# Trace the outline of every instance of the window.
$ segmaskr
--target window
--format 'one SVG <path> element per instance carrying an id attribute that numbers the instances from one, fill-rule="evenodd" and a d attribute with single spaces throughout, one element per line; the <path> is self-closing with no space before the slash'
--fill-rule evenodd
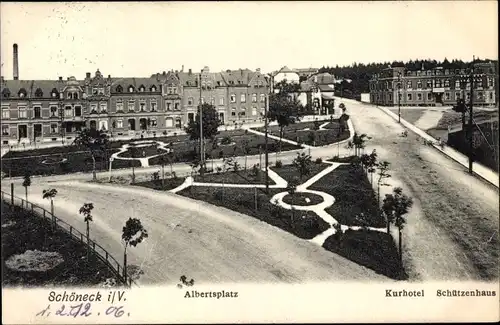
<path id="1" fill-rule="evenodd" d="M 166 127 L 173 127 L 173 119 L 168 117 L 165 119 L 165 123 Z"/>
<path id="2" fill-rule="evenodd" d="M 140 92 L 144 92 L 145 90 L 145 88 L 142 84 L 139 89 Z"/>
<path id="3" fill-rule="evenodd" d="M 260 94 L 260 102 L 263 103 L 265 102 L 265 94 Z"/>
<path id="4" fill-rule="evenodd" d="M 64 115 L 66 117 L 71 117 L 73 116 L 72 107 L 70 106 L 65 106 Z"/>
<path id="5" fill-rule="evenodd" d="M 219 105 L 224 105 L 224 98 L 220 98 L 219 101 Z"/>
<path id="6" fill-rule="evenodd" d="M 123 120 L 119 119 L 120 120 L 116 120 L 116 128 L 123 128 Z"/>
<path id="7" fill-rule="evenodd" d="M 450 100 L 451 97 L 449 92 L 446 92 L 445 95 L 445 100 Z"/>
<path id="8" fill-rule="evenodd" d="M 412 101 L 412 94 L 410 93 L 411 94 L 407 94 L 407 99 L 408 101 Z"/>
<path id="9" fill-rule="evenodd" d="M 192 106 L 194 101 L 193 97 L 189 97 L 188 100 L 188 105 L 191 106 Z"/>
<path id="10" fill-rule="evenodd" d="M 492 100 L 494 99 L 493 96 L 494 98 L 493 93 L 494 92 L 490 92 L 489 95 L 489 99 Z"/>
<path id="11" fill-rule="evenodd" d="M 151 100 L 150 104 L 151 106 L 151 110 L 152 112 L 156 112 L 157 110 L 157 104 L 156 100 Z"/>
<path id="12" fill-rule="evenodd" d="M 41 118 L 41 107 L 39 106 L 34 106 L 33 108 L 34 114 L 34 118 Z"/>
<path id="13" fill-rule="evenodd" d="M 455 100 L 461 99 L 459 98 L 461 97 L 459 92 L 456 92 L 455 95 Z"/>
<path id="14" fill-rule="evenodd" d="M 121 93 L 123 92 L 123 87 L 120 85 L 119 84 L 116 88 L 116 92 Z"/>
<path id="15" fill-rule="evenodd" d="M 391 101 L 393 100 L 393 98 L 392 94 L 388 94 L 388 100 Z"/>
<path id="16" fill-rule="evenodd" d="M 50 126 L 50 132 L 53 133 L 58 133 L 58 124 L 54 123 L 53 122 Z"/>
<path id="17" fill-rule="evenodd" d="M 9 107 L 2 107 L 2 119 L 6 119 L 10 118 L 10 112 Z"/>
<path id="18" fill-rule="evenodd" d="M 130 93 L 133 93 L 134 91 L 134 87 L 133 86 L 129 86 L 128 90 L 129 90 Z"/>
<path id="19" fill-rule="evenodd" d="M 39 88 L 38 87 L 35 93 L 35 96 L 39 98 L 42 97 L 43 97 L 43 91 Z"/>
<path id="20" fill-rule="evenodd" d="M 206 103 L 205 102 L 205 98 L 203 97 L 201 97 L 200 102 L 202 104 Z"/>
<path id="21" fill-rule="evenodd" d="M 257 114 L 257 108 L 256 107 L 252 107 L 252 116 L 258 115 Z"/>
<path id="22" fill-rule="evenodd" d="M 79 105 L 77 105 L 74 107 L 75 111 L 75 116 L 82 116 L 82 107 Z"/>
<path id="23" fill-rule="evenodd" d="M 427 99 L 428 101 L 432 100 L 432 94 L 431 93 L 427 93 Z"/>
<path id="24" fill-rule="evenodd" d="M 435 82 L 435 87 L 438 88 L 442 88 L 443 84 L 443 83 L 442 79 L 436 79 Z"/>
<path id="25" fill-rule="evenodd" d="M 450 87 L 450 80 L 448 79 L 447 78 L 444 82 L 444 87 Z"/>
<path id="26" fill-rule="evenodd" d="M 215 106 L 215 99 L 213 96 L 211 99 L 211 105 L 214 106 Z"/>
<path id="27" fill-rule="evenodd" d="M 174 110 L 180 110 L 180 107 L 179 102 L 175 102 L 174 105 Z"/>
<path id="28" fill-rule="evenodd" d="M 475 83 L 476 88 L 483 88 L 483 82 L 482 78 L 481 78 L 477 80 L 476 85 Z"/>
<path id="29" fill-rule="evenodd" d="M 172 106 L 170 102 L 166 102 L 166 110 L 169 111 L 171 110 L 171 106 Z"/>
<path id="30" fill-rule="evenodd" d="M 481 91 L 477 93 L 477 99 L 480 100 L 484 100 L 484 95 L 482 91 Z"/>
<path id="31" fill-rule="evenodd" d="M 58 96 L 58 92 L 54 90 L 52 90 L 51 95 L 52 98 L 57 98 Z"/>
<path id="32" fill-rule="evenodd" d="M 235 94 L 231 94 L 230 97 L 230 101 L 231 103 L 235 103 L 236 101 L 236 95 Z"/>
<path id="33" fill-rule="evenodd" d="M 142 102 L 141 100 L 139 104 L 140 106 L 140 112 L 144 112 L 146 111 L 145 106 L 146 104 L 144 100 L 142 100 Z"/>
<path id="34" fill-rule="evenodd" d="M 2 136 L 8 136 L 9 134 L 9 125 L 2 125 Z"/>
<path id="35" fill-rule="evenodd" d="M 128 111 L 130 112 L 134 112 L 135 110 L 135 101 L 133 100 L 129 100 L 128 103 Z"/>
<path id="36" fill-rule="evenodd" d="M 433 86 L 432 80 L 428 80 L 426 83 L 426 88 L 430 89 L 434 87 Z"/>
<path id="37" fill-rule="evenodd" d="M 57 107 L 55 106 L 50 106 L 50 114 L 51 112 L 50 116 L 52 117 L 56 117 L 57 115 Z"/>
<path id="38" fill-rule="evenodd" d="M 466 99 L 469 100 L 470 100 L 470 93 L 467 93 L 466 95 Z"/>
<path id="39" fill-rule="evenodd" d="M 241 111 L 240 114 L 240 116 L 246 116 L 246 111 Z"/>
<path id="40" fill-rule="evenodd" d="M 423 82 L 419 81 L 417 83 L 417 89 L 422 89 L 422 83 Z"/>
<path id="41" fill-rule="evenodd" d="M 177 88 L 176 86 L 171 84 L 171 86 L 170 84 L 167 88 L 167 93 L 170 94 L 177 94 Z"/>
<path id="42" fill-rule="evenodd" d="M 252 103 L 256 103 L 257 101 L 257 94 L 252 94 Z"/>
<path id="43" fill-rule="evenodd" d="M 107 103 L 101 103 L 100 106 L 100 112 L 102 113 L 106 113 L 107 109 Z"/>
<path id="44" fill-rule="evenodd" d="M 240 101 L 241 103 L 245 103 L 246 101 L 246 94 L 241 94 L 240 97 Z"/>
<path id="45" fill-rule="evenodd" d="M 97 104 L 91 104 L 91 109 L 90 113 L 92 114 L 96 114 L 97 112 L 98 107 Z"/>
<path id="46" fill-rule="evenodd" d="M 488 77 L 487 80 L 488 89 L 489 88 L 493 88 L 494 86 L 494 81 L 492 77 Z"/>
<path id="47" fill-rule="evenodd" d="M 92 88 L 92 93 L 93 95 L 97 95 L 98 93 L 98 89 L 95 87 Z"/>
<path id="48" fill-rule="evenodd" d="M 17 117 L 22 118 L 27 118 L 27 113 L 26 108 L 25 106 L 21 106 L 20 108 L 19 106 L 19 116 Z"/>
<path id="49" fill-rule="evenodd" d="M 122 100 L 117 100 L 116 105 L 116 111 L 123 111 L 123 104 Z"/>
<path id="50" fill-rule="evenodd" d="M 412 89 L 412 81 L 407 81 L 407 89 Z"/>
<path id="51" fill-rule="evenodd" d="M 423 100 L 421 99 L 423 98 L 421 93 L 417 93 L 417 100 L 419 101 Z"/>
<path id="52" fill-rule="evenodd" d="M 156 127 L 157 125 L 157 119 L 155 118 L 151 118 L 150 123 L 151 121 L 151 126 Z"/>
<path id="53" fill-rule="evenodd" d="M 460 86 L 460 82 L 461 81 L 457 80 L 455 82 L 455 89 L 460 89 L 461 87 Z"/>
<path id="54" fill-rule="evenodd" d="M 156 92 L 156 88 L 157 90 L 156 86 L 153 85 L 150 89 L 151 92 Z"/>

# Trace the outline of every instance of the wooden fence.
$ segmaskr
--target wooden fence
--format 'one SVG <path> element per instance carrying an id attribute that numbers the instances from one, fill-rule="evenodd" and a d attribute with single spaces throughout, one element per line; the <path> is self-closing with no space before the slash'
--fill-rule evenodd
<path id="1" fill-rule="evenodd" d="M 91 240 L 87 241 L 86 235 L 82 233 L 64 221 L 58 218 L 49 211 L 44 208 L 18 197 L 3 191 L 1 191 L 1 197 L 4 202 L 6 202 L 12 206 L 18 206 L 27 211 L 44 218 L 50 220 L 55 227 L 70 235 L 71 238 L 90 247 L 97 258 L 104 262 L 121 283 L 130 287 L 132 284 L 137 285 L 130 277 L 125 277 L 123 265 L 114 258 L 109 252 L 96 242 Z"/>

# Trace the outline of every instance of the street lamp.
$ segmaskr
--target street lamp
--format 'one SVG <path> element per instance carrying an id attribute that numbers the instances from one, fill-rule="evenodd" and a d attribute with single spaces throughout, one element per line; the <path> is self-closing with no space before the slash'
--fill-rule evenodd
<path id="1" fill-rule="evenodd" d="M 398 123 L 401 123 L 401 90 L 402 86 L 401 83 L 401 79 L 402 75 L 401 72 L 398 72 Z"/>

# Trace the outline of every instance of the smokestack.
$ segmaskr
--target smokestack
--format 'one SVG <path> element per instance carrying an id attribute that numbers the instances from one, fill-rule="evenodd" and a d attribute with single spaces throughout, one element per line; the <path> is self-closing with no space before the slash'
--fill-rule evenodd
<path id="1" fill-rule="evenodd" d="M 13 78 L 14 80 L 18 80 L 19 78 L 18 59 L 18 46 L 19 45 L 15 44 L 13 46 Z"/>

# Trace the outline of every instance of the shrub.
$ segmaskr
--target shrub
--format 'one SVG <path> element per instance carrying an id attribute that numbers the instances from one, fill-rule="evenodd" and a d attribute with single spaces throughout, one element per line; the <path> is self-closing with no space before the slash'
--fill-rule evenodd
<path id="1" fill-rule="evenodd" d="M 259 164 L 254 164 L 252 168 L 252 172 L 253 176 L 257 178 L 260 174 L 260 171 Z"/>
<path id="2" fill-rule="evenodd" d="M 221 143 L 221 144 L 226 145 L 230 144 L 231 142 L 232 144 L 232 138 L 230 136 L 226 136 L 222 138 Z"/>
<path id="3" fill-rule="evenodd" d="M 222 167 L 218 166 L 217 168 L 216 166 L 216 173 L 219 174 L 222 172 Z"/>
<path id="4" fill-rule="evenodd" d="M 154 183 L 155 182 L 160 180 L 160 176 L 158 171 L 154 172 L 151 175 L 151 179 Z"/>
<path id="5" fill-rule="evenodd" d="M 223 199 L 223 195 L 222 190 L 218 190 L 213 193 L 213 198 L 218 201 L 222 201 Z"/>
<path id="6" fill-rule="evenodd" d="M 221 160 L 224 156 L 224 151 L 222 150 L 220 150 L 218 155 Z"/>
<path id="7" fill-rule="evenodd" d="M 166 136 L 167 136 L 167 131 L 163 131 L 162 134 Z"/>
<path id="8" fill-rule="evenodd" d="M 321 164 L 322 162 L 322 158 L 318 157 L 315 161 L 316 164 Z"/>
<path id="9" fill-rule="evenodd" d="M 276 163 L 275 167 L 280 168 L 284 165 L 282 163 L 281 160 L 277 160 Z"/>
<path id="10" fill-rule="evenodd" d="M 172 177 L 173 179 L 177 179 L 177 176 L 175 171 L 172 172 Z"/>

